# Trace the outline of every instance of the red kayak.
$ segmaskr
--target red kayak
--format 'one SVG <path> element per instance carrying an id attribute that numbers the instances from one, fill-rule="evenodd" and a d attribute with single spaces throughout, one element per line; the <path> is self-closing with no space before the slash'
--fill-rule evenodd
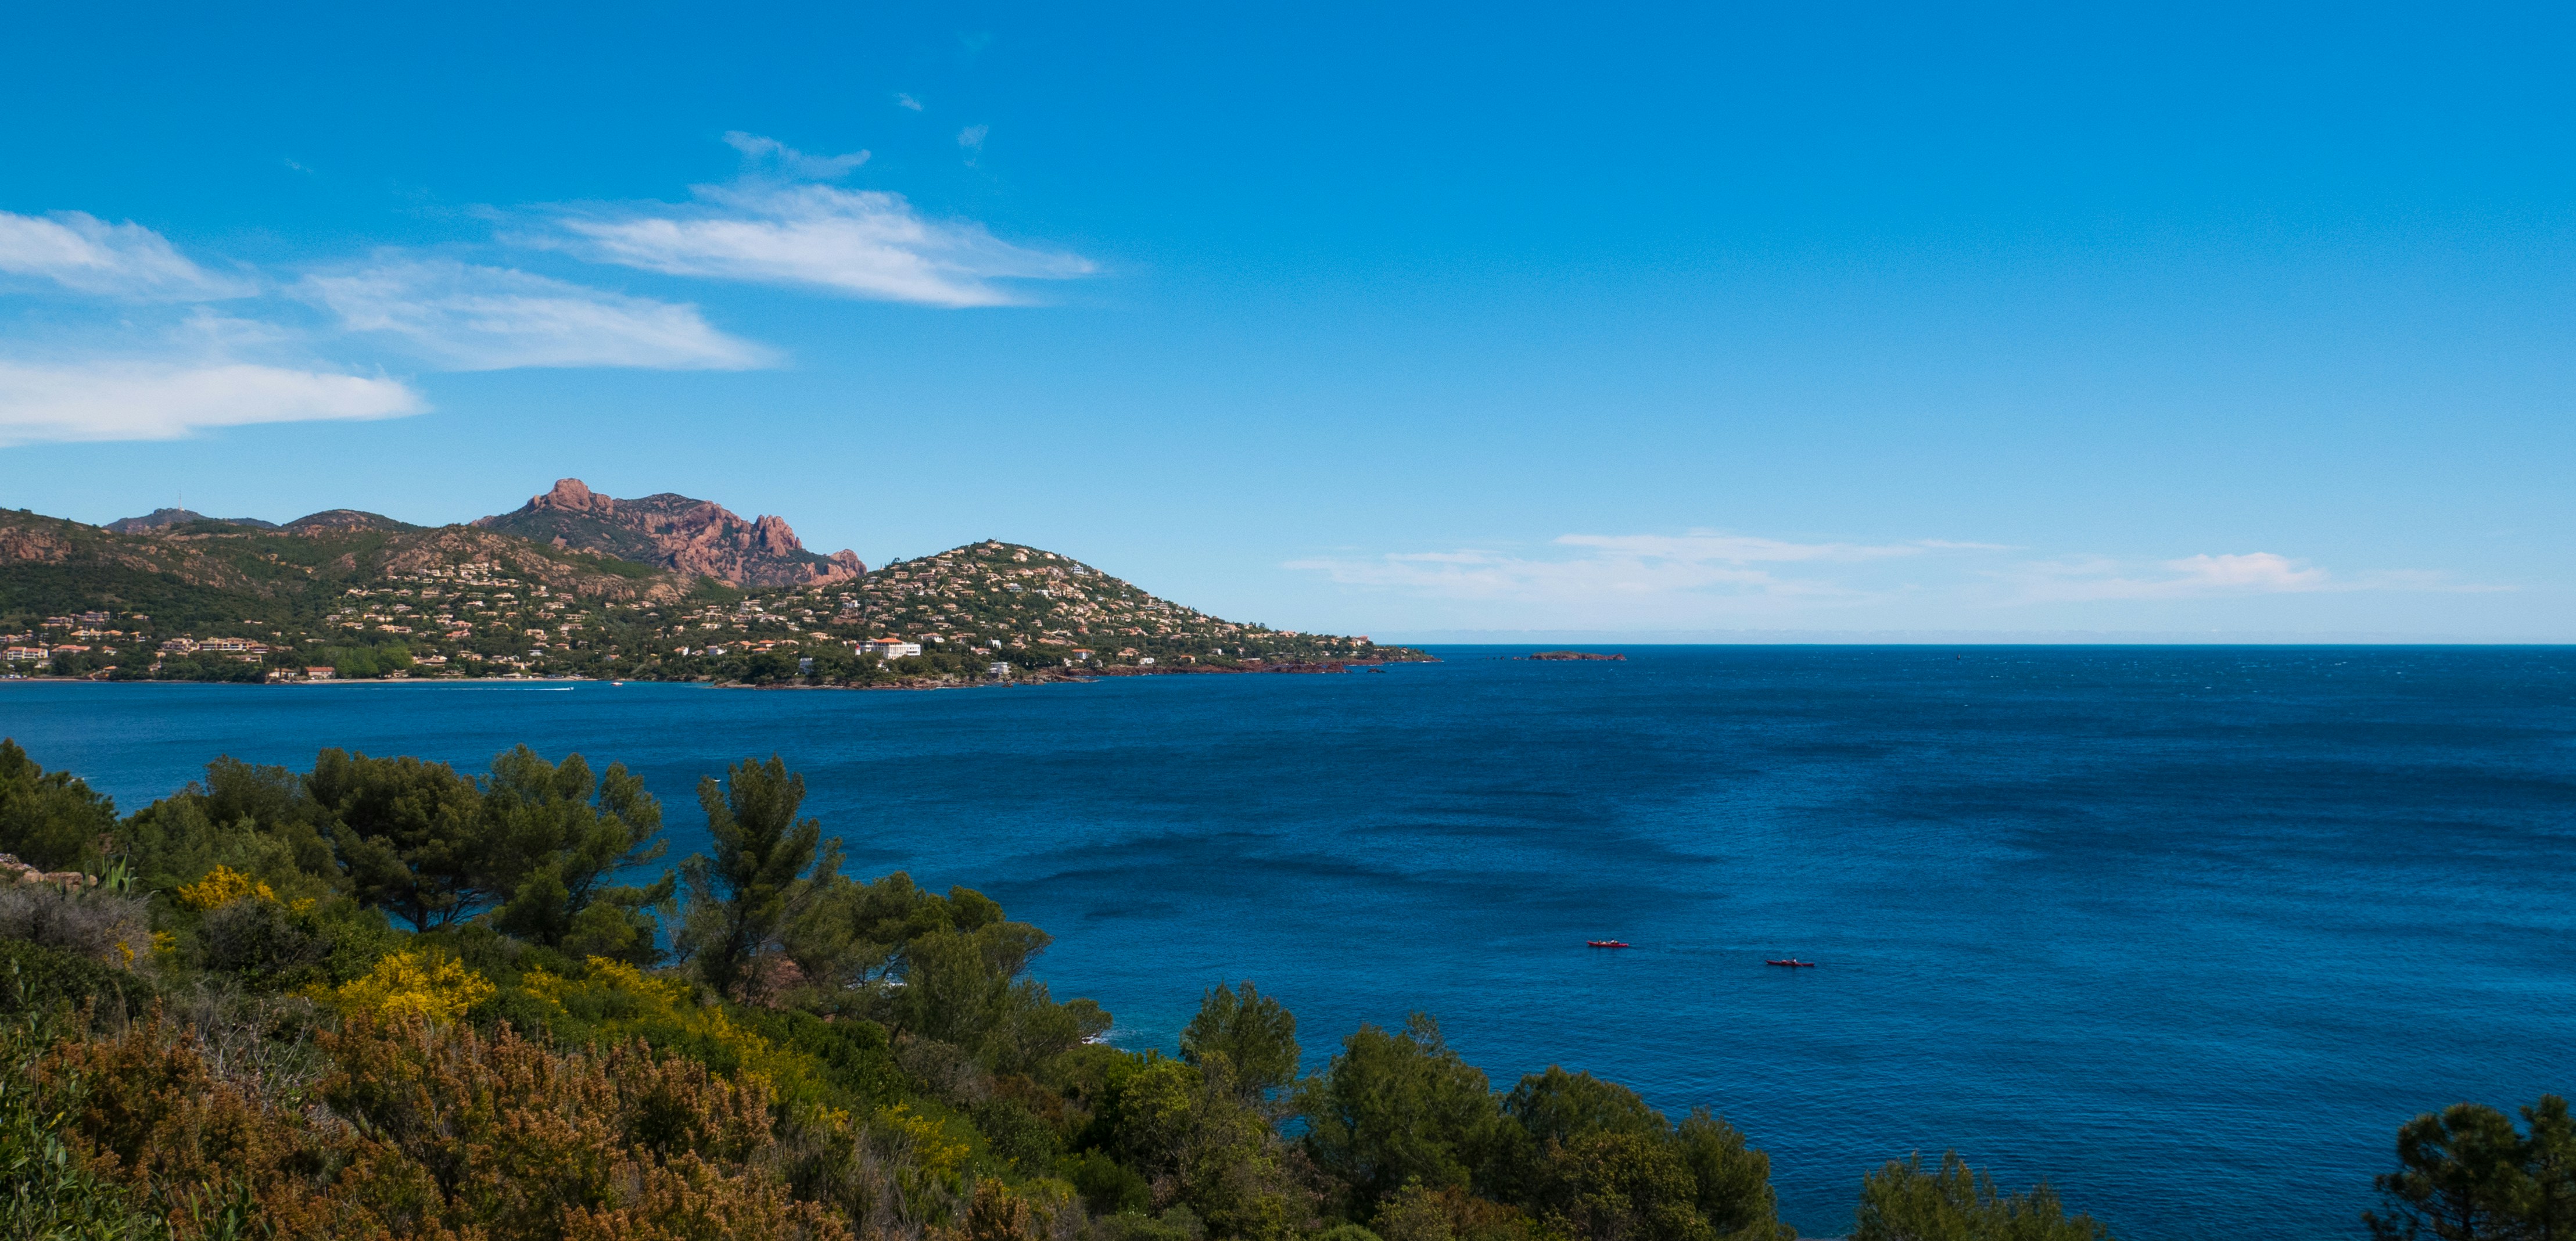
<path id="1" fill-rule="evenodd" d="M 1795 968 L 1815 968 L 1818 963 L 1789 958 L 1785 959 L 1767 960 L 1766 965 Z"/>
<path id="2" fill-rule="evenodd" d="M 1623 941 L 1613 940 L 1586 940 L 1587 946 L 1594 948 L 1606 948 L 1623 949 L 1633 946 Z"/>

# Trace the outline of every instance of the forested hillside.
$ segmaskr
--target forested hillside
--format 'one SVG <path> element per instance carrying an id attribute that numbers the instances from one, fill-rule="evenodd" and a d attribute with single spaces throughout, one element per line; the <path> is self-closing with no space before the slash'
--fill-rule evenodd
<path id="1" fill-rule="evenodd" d="M 1672 1121 L 1623 1086 L 1550 1067 L 1501 1085 L 1448 1049 L 1430 1016 L 1348 1032 L 1328 1057 L 1310 1057 L 1293 1014 L 1251 981 L 1211 987 L 1174 1049 L 1119 1046 L 1110 1014 L 1031 976 L 1050 938 L 970 888 L 926 892 L 900 872 L 861 882 L 841 873 L 842 842 L 800 811 L 805 785 L 776 759 L 739 762 L 697 791 L 713 849 L 669 864 L 660 807 L 622 767 L 513 749 L 476 777 L 440 764 L 323 750 L 305 772 L 215 760 L 200 781 L 131 813 L 0 743 L 0 846 L 16 856 L 0 879 L 0 1234 L 12 1237 L 810 1238 L 958 1241 L 1290 1241 L 1769 1241 L 1794 1235 L 1777 1221 L 1767 1157 L 1704 1106 Z M 1860 1184 L 1859 1236 L 2073 1241 L 2101 1234 L 2047 1193 L 2005 1194 L 1954 1164 L 1890 1164 Z"/>

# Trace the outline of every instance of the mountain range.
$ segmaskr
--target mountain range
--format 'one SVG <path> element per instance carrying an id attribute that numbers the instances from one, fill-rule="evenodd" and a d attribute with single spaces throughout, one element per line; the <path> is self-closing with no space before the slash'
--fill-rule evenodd
<path id="1" fill-rule="evenodd" d="M 219 519 L 176 508 L 97 526 L 25 512 L 0 512 L 0 674 L 206 680 L 373 676 L 541 675 L 848 685 L 939 684 L 1146 672 L 1273 671 L 1423 657 L 1356 638 L 1231 621 L 1164 599 L 1064 554 L 991 539 L 871 570 L 852 553 L 815 554 L 775 515 L 746 520 L 716 504 L 670 493 L 619 500 L 567 478 L 517 510 L 467 523 L 422 527 L 361 510 L 333 509 L 280 524 Z"/>
<path id="2" fill-rule="evenodd" d="M 565 478 L 514 512 L 477 519 L 472 525 L 571 550 L 588 551 L 688 575 L 712 577 L 735 586 L 796 586 L 850 579 L 865 575 L 868 567 L 847 548 L 827 556 L 807 550 L 783 518 L 766 514 L 747 521 L 718 504 L 668 492 L 623 501 L 592 491 L 579 479 Z"/>
<path id="3" fill-rule="evenodd" d="M 806 549 L 784 518 L 767 514 L 746 520 L 717 503 L 665 492 L 634 499 L 619 499 L 593 491 L 577 478 L 563 478 L 513 512 L 474 519 L 469 525 L 569 551 L 584 552 L 657 568 L 687 578 L 708 577 L 737 588 L 813 585 L 865 576 L 868 568 L 850 549 L 824 555 Z M 156 534 L 202 523 L 294 532 L 357 530 L 415 531 L 429 529 L 360 510 L 328 510 L 281 524 L 250 518 L 213 518 L 182 508 L 162 508 L 142 516 L 119 519 L 98 528 L 117 534 Z"/>

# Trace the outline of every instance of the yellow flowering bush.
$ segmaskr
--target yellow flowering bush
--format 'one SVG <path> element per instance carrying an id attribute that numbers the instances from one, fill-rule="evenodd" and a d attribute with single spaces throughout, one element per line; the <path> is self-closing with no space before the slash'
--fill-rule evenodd
<path id="1" fill-rule="evenodd" d="M 329 999 L 344 1011 L 362 1011 L 389 1018 L 420 1017 L 436 1021 L 452 1020 L 493 994 L 494 985 L 453 958 L 430 953 L 405 951 L 387 954 L 364 976 L 329 992 Z"/>
<path id="2" fill-rule="evenodd" d="M 222 865 L 218 865 L 196 883 L 182 886 L 176 892 L 179 901 L 188 908 L 203 911 L 216 909 L 242 899 L 275 900 L 274 892 L 267 883 Z"/>
<path id="3" fill-rule="evenodd" d="M 648 975 L 632 964 L 594 955 L 586 959 L 586 977 L 577 980 L 534 970 L 520 981 L 521 988 L 553 1009 L 551 1024 L 564 1034 L 568 1027 L 586 1027 L 589 1041 L 602 1042 L 642 1037 L 658 1046 L 678 1045 L 719 1068 L 765 1077 L 772 1085 L 801 1085 L 812 1071 L 803 1058 L 774 1047 L 769 1040 L 733 1021 L 720 1006 L 700 1003 L 692 986 L 677 979 Z"/>
<path id="4" fill-rule="evenodd" d="M 907 1143 L 921 1166 L 935 1176 L 945 1177 L 962 1164 L 971 1152 L 970 1145 L 951 1136 L 941 1121 L 912 1110 L 909 1104 L 899 1102 L 877 1110 L 875 1117 L 879 1130 Z"/>

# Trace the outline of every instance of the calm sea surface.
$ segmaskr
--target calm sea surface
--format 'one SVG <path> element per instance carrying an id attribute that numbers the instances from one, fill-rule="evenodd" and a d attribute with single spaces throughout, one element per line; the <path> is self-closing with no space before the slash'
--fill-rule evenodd
<path id="1" fill-rule="evenodd" d="M 1441 648 L 1446 663 L 1378 674 L 1128 679 L 1084 686 L 932 693 L 756 692 L 651 685 L 238 687 L 0 684 L 0 730 L 134 807 L 185 782 L 214 754 L 304 766 L 324 744 L 482 764 L 512 742 L 626 762 L 661 794 L 677 852 L 703 843 L 693 784 L 732 757 L 778 753 L 810 780 L 808 808 L 848 842 L 853 869 L 979 887 L 1058 937 L 1038 969 L 1060 995 L 1092 995 L 1114 1011 L 1122 1045 L 1168 1046 L 1206 984 L 1249 977 L 1291 1005 L 1313 1063 L 1357 1025 L 1425 1010 L 1498 1085 L 1554 1062 L 1632 1084 L 1669 1112 L 1710 1105 L 1769 1151 L 1789 1219 L 1806 1233 L 1841 1233 L 1861 1174 L 1887 1158 L 1953 1148 L 2015 1185 L 2044 1177 L 2130 1239 L 2351 1237 L 2401 1120 L 2458 1099 L 2510 1104 L 2576 1088 L 2576 648 L 1640 648 L 1625 663 L 1544 664 L 1493 659 L 1500 648 Z M 1813 971 L 1764 967 L 1787 953 L 1824 963 Z"/>

